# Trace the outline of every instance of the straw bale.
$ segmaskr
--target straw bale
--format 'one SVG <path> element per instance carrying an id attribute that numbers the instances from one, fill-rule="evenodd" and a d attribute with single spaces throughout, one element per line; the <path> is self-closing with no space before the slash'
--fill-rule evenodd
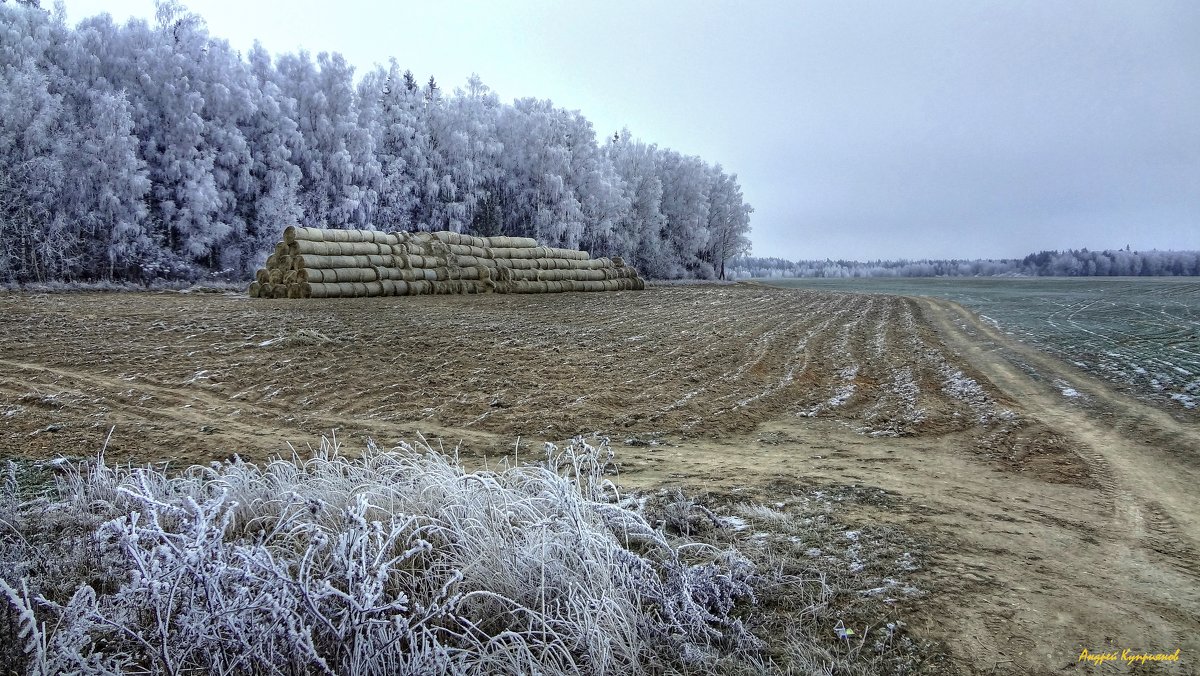
<path id="1" fill-rule="evenodd" d="M 515 269 L 537 269 L 538 265 L 536 259 L 496 259 L 497 267 Z"/>
<path id="2" fill-rule="evenodd" d="M 395 280 L 386 280 L 381 282 L 384 296 L 399 296 L 408 295 L 409 291 L 409 286 L 407 281 Z"/>
<path id="3" fill-rule="evenodd" d="M 287 298 L 288 285 L 280 283 L 278 284 L 273 284 L 271 288 L 272 290 L 272 298 L 279 299 Z"/>
<path id="4" fill-rule="evenodd" d="M 298 281 L 296 277 L 296 271 L 291 269 L 283 270 L 283 283 L 288 284 L 293 284 Z"/>
<path id="5" fill-rule="evenodd" d="M 299 239 L 314 241 L 324 241 L 323 230 L 318 228 L 295 226 L 289 226 L 284 229 L 283 236 L 283 243 L 289 244 Z"/>
<path id="6" fill-rule="evenodd" d="M 287 255 L 289 252 L 289 246 L 281 242 L 277 242 L 274 247 L 272 253 L 276 256 Z"/>
<path id="7" fill-rule="evenodd" d="M 490 250 L 485 248 L 467 245 L 451 244 L 448 247 L 450 253 L 460 256 L 471 256 L 481 258 L 489 258 Z"/>
<path id="8" fill-rule="evenodd" d="M 311 254 L 291 256 L 292 267 L 296 269 L 319 268 L 363 267 L 370 264 L 370 256 L 334 256 Z"/>
<path id="9" fill-rule="evenodd" d="M 380 277 L 376 268 L 363 267 L 365 268 L 342 268 L 330 269 L 323 272 L 324 281 L 329 281 L 330 272 L 333 276 L 333 280 L 340 283 L 344 282 L 361 283 L 377 281 Z"/>
<path id="10" fill-rule="evenodd" d="M 479 248 L 484 248 L 488 246 L 485 239 L 464 234 L 447 231 L 438 231 L 431 233 L 433 237 L 442 242 L 448 245 L 459 246 L 467 246 Z"/>
<path id="11" fill-rule="evenodd" d="M 292 256 L 310 254 L 332 256 L 384 254 L 392 254 L 391 245 L 383 245 L 372 242 L 330 242 L 326 241 L 318 242 L 303 240 L 297 240 L 289 245 L 286 253 Z"/>
<path id="12" fill-rule="evenodd" d="M 283 281 L 283 271 L 277 268 L 273 268 L 268 270 L 268 281 L 272 284 L 281 284 Z"/>
<path id="13" fill-rule="evenodd" d="M 532 259 L 544 257 L 541 253 L 541 247 L 525 248 L 510 248 L 494 247 L 490 249 L 493 258 L 498 259 Z"/>
<path id="14" fill-rule="evenodd" d="M 622 257 L 614 256 L 612 259 L 613 266 L 618 268 L 625 267 L 625 263 Z"/>
<path id="15" fill-rule="evenodd" d="M 595 270 L 613 266 L 608 258 L 602 258 L 600 259 L 576 260 L 569 260 L 555 259 L 560 260 L 564 263 L 564 268 L 580 270 Z"/>
<path id="16" fill-rule="evenodd" d="M 259 283 L 260 285 L 264 283 L 269 283 L 269 271 L 265 269 L 258 269 L 255 273 L 255 281 Z"/>
<path id="17" fill-rule="evenodd" d="M 250 283 L 248 289 L 248 293 L 249 297 L 254 298 L 259 297 L 261 286 L 261 282 L 255 281 Z"/>
<path id="18" fill-rule="evenodd" d="M 544 270 L 570 269 L 570 265 L 571 261 L 563 259 L 549 258 L 540 258 L 535 260 L 535 267 Z"/>
<path id="19" fill-rule="evenodd" d="M 537 246 L 536 240 L 530 238 L 520 237 L 496 236 L 484 238 L 485 241 L 484 246 L 490 248 L 532 248 Z"/>
<path id="20" fill-rule="evenodd" d="M 540 247 L 546 251 L 543 257 L 567 259 L 570 260 L 585 260 L 590 259 L 590 254 L 585 251 L 561 248 L 549 247 Z"/>
<path id="21" fill-rule="evenodd" d="M 539 270 L 502 269 L 500 272 L 500 279 L 504 281 L 537 281 L 539 278 Z"/>

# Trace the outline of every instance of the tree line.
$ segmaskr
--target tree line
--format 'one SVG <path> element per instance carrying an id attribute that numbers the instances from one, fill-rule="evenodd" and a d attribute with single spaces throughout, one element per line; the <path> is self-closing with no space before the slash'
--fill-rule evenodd
<path id="1" fill-rule="evenodd" d="M 738 257 L 729 263 L 730 276 L 736 278 L 806 277 L 813 278 L 894 277 L 1037 276 L 1200 276 L 1200 251 L 1132 251 L 1127 247 L 1122 250 L 1091 251 L 1087 249 L 1039 252 L 1019 259 L 861 261 L 833 260 L 790 261 L 778 258 Z"/>
<path id="2" fill-rule="evenodd" d="M 337 53 L 271 55 L 258 43 L 245 56 L 209 34 L 202 18 L 173 1 L 158 1 L 154 23 L 133 19 L 120 26 L 106 13 L 69 27 L 61 10 L 45 11 L 34 2 L 0 3 L 0 282 L 189 279 L 211 274 L 241 279 L 262 262 L 283 227 L 294 223 L 324 227 L 429 230 L 534 237 L 548 245 L 589 250 L 595 255 L 621 255 L 648 277 L 719 277 L 730 259 L 749 250 L 749 214 L 737 177 L 716 164 L 638 140 L 626 129 L 600 140 L 584 115 L 531 97 L 505 104 L 476 76 L 448 93 L 431 77 L 422 81 L 393 60 L 356 78 L 354 69 Z"/>

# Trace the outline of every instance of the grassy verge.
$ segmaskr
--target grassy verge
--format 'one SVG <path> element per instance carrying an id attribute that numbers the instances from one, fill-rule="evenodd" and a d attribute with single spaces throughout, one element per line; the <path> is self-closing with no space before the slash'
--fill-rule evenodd
<path id="1" fill-rule="evenodd" d="M 797 493 L 772 506 L 714 498 L 711 507 L 677 491 L 621 496 L 606 475 L 612 459 L 606 445 L 577 439 L 563 448 L 549 446 L 539 464 L 474 473 L 424 444 L 348 457 L 326 440 L 312 458 L 280 459 L 261 467 L 236 461 L 194 468 L 174 477 L 149 468 L 113 467 L 99 461 L 31 467 L 10 464 L 0 503 L 0 640 L 0 670 L 29 672 L 272 673 L 916 673 L 936 651 L 907 635 L 898 608 L 922 594 L 903 579 L 921 564 L 918 546 L 890 528 L 848 528 L 837 519 L 837 488 Z"/>

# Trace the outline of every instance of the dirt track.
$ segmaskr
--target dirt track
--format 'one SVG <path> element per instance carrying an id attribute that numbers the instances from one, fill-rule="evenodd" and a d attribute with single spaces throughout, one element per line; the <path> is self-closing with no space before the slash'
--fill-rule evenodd
<path id="1" fill-rule="evenodd" d="M 949 302 L 736 286 L 660 288 L 641 293 L 280 301 L 207 294 L 0 294 L 0 432 L 9 453 L 34 457 L 90 455 L 107 441 L 109 458 L 191 464 L 238 454 L 255 460 L 300 447 L 335 428 L 352 445 L 368 435 L 387 445 L 422 433 L 475 458 L 511 452 L 519 435 L 523 453 L 537 453 L 541 442 L 595 431 L 613 438 L 625 485 L 679 484 L 768 495 L 780 481 L 854 483 L 883 487 L 899 496 L 902 508 L 862 508 L 864 515 L 924 534 L 941 545 L 926 575 L 931 600 L 916 617 L 920 632 L 947 641 L 964 672 L 1073 673 L 1080 650 L 1184 651 L 1184 661 L 1166 673 L 1195 673 L 1200 666 L 1200 520 L 1195 493 L 1200 436 L 1196 425 L 1167 416 L 991 329 L 962 308 Z M 1064 398 L 1056 382 L 1069 382 L 1083 397 Z"/>

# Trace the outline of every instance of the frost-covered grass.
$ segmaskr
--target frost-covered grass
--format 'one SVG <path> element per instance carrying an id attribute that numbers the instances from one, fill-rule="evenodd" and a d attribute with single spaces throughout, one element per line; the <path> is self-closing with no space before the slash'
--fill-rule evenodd
<path id="1" fill-rule="evenodd" d="M 757 560 L 739 551 L 737 526 L 681 494 L 623 498 L 605 477 L 608 450 L 577 439 L 562 450 L 549 445 L 544 463 L 469 473 L 454 459 L 421 444 L 386 451 L 372 447 L 354 460 L 326 440 L 310 459 L 279 459 L 262 467 L 237 461 L 196 467 L 172 477 L 152 468 L 115 467 L 100 461 L 51 465 L 9 465 L 0 500 L 0 598 L 7 609 L 0 621 L 0 670 L 34 673 L 513 673 L 632 673 L 804 671 L 850 665 L 853 673 L 871 673 L 884 663 L 874 651 L 853 651 L 812 618 L 828 612 L 829 587 L 818 575 L 787 571 L 751 537 Z M 779 598 L 760 606 L 762 591 L 788 599 L 789 627 L 774 626 Z M 750 509 L 743 514 L 752 524 L 769 513 Z"/>

